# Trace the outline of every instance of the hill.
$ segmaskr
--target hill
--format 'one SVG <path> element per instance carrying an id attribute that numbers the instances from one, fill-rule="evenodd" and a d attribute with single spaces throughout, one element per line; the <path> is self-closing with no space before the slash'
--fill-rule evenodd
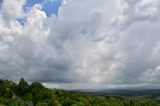
<path id="1" fill-rule="evenodd" d="M 94 91 L 80 91 L 82 90 L 67 91 L 60 89 L 51 89 L 45 88 L 42 84 L 38 82 L 34 82 L 30 84 L 28 84 L 22 77 L 18 84 L 12 81 L 4 80 L 0 80 L 0 106 L 160 106 L 160 97 L 159 99 L 160 94 L 160 90 L 156 89 L 150 90 L 114 90 Z"/>

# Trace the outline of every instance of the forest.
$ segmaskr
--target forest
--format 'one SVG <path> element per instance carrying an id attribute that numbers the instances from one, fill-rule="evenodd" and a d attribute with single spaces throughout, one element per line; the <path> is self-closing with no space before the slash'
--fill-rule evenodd
<path id="1" fill-rule="evenodd" d="M 0 106 L 160 106 L 160 98 L 159 94 L 160 92 L 159 90 L 143 91 L 138 91 L 134 93 L 135 92 L 117 90 L 113 93 L 106 92 L 106 91 L 98 93 L 99 92 L 84 92 L 73 90 L 75 91 L 70 91 L 59 89 L 51 89 L 44 87 L 41 83 L 37 82 L 34 82 L 30 84 L 22 78 L 21 78 L 18 84 L 12 81 L 6 80 L 0 80 Z M 148 94 L 150 93 L 151 95 Z"/>

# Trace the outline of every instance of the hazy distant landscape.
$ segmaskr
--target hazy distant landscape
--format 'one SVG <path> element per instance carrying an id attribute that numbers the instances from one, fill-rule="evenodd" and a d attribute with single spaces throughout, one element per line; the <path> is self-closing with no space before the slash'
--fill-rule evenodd
<path id="1" fill-rule="evenodd" d="M 51 89 L 45 88 L 42 84 L 38 82 L 34 82 L 30 84 L 29 84 L 22 78 L 21 78 L 18 84 L 14 83 L 13 81 L 5 80 L 0 80 L 0 105 L 3 106 L 159 106 L 160 104 L 160 89 L 156 89 L 136 90 L 127 89 L 105 90 L 71 90 L 55 89 Z"/>

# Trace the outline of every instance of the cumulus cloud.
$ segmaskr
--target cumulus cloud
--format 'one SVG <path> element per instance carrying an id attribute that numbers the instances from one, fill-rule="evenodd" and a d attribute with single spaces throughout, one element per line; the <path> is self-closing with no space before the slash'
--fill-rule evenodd
<path id="1" fill-rule="evenodd" d="M 134 0 L 136 1 L 128 0 L 123 0 L 120 2 L 121 6 L 121 7 L 119 11 L 119 14 L 114 17 L 113 20 L 113 25 L 117 26 L 122 29 L 126 28 L 130 25 L 134 24 L 138 22 L 147 21 L 154 21 L 159 19 L 159 12 L 158 12 L 160 8 L 159 9 L 160 5 L 160 4 L 158 0 Z"/>
<path id="2" fill-rule="evenodd" d="M 24 5 L 25 1 L 26 0 L 15 0 L 11 1 L 7 0 L 3 0 L 2 9 L 1 14 L 3 18 L 5 18 L 6 21 L 10 21 L 10 19 L 15 19 L 13 18 L 21 17 L 23 14 L 22 6 Z"/>
<path id="3" fill-rule="evenodd" d="M 159 35 L 159 23 L 160 25 L 159 14 L 160 4 L 158 0 L 139 0 L 135 1 L 131 0 L 124 0 L 120 1 L 114 0 L 103 0 L 99 1 L 95 0 L 64 0 L 57 16 L 53 15 L 51 17 L 47 17 L 45 12 L 42 9 L 42 4 L 36 4 L 32 7 L 31 7 L 29 12 L 24 12 L 22 8 L 25 2 L 24 0 L 12 0 L 14 1 L 4 0 L 1 10 L 0 17 L 0 78 L 7 79 L 18 80 L 21 76 L 30 81 L 65 83 L 91 83 L 87 85 L 98 84 L 106 85 L 109 84 L 128 84 L 155 83 L 159 83 L 159 76 L 160 50 L 159 46 L 160 42 Z M 27 22 L 22 26 L 16 19 L 24 16 L 27 18 Z"/>

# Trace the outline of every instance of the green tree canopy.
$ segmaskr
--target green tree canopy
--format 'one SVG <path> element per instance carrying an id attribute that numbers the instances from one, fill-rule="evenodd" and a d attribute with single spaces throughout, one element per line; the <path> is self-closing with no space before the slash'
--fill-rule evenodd
<path id="1" fill-rule="evenodd" d="M 19 84 L 18 83 L 17 93 L 21 96 L 25 95 L 29 90 L 29 88 L 30 88 L 28 84 L 24 79 L 25 78 L 21 78 Z"/>
<path id="2" fill-rule="evenodd" d="M 41 83 L 37 82 L 33 82 L 30 86 L 31 89 L 35 89 L 37 90 L 40 89 L 38 90 L 43 89 L 45 88 Z"/>

